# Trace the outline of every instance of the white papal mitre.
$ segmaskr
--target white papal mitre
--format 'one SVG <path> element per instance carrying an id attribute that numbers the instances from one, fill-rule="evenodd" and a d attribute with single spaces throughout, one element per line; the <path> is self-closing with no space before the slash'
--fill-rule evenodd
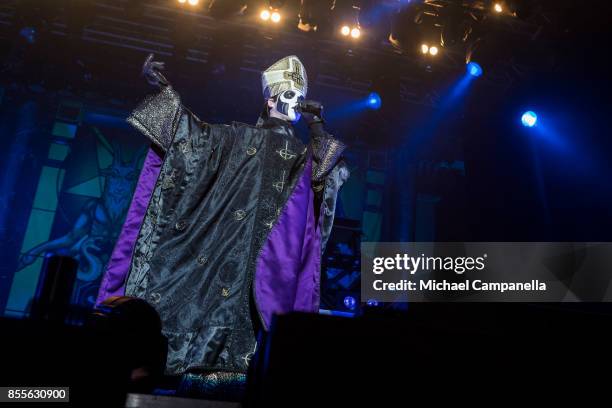
<path id="1" fill-rule="evenodd" d="M 306 97 L 308 84 L 306 71 L 302 63 L 296 55 L 290 55 L 272 64 L 269 68 L 262 72 L 262 85 L 264 98 L 273 97 L 287 90 L 298 90 Z"/>

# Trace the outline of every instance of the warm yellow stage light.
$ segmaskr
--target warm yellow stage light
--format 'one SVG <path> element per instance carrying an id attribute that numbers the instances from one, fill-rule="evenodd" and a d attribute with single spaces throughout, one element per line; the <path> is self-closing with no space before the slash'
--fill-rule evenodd
<path id="1" fill-rule="evenodd" d="M 438 48 L 435 46 L 433 46 L 429 48 L 429 53 L 433 56 L 437 55 L 438 53 Z"/>
<path id="2" fill-rule="evenodd" d="M 499 3 L 495 3 L 494 7 L 494 11 L 498 13 L 501 13 L 503 10 L 503 6 Z"/>
<path id="3" fill-rule="evenodd" d="M 347 36 L 349 35 L 351 30 L 350 27 L 345 25 L 341 27 L 341 34 L 345 36 Z"/>
<path id="4" fill-rule="evenodd" d="M 361 33 L 359 28 L 356 27 L 352 29 L 350 35 L 351 33 L 351 37 L 356 38 L 354 39 L 359 38 Z"/>
<path id="5" fill-rule="evenodd" d="M 188 0 L 189 4 L 192 6 L 196 6 L 199 2 L 199 0 Z"/>
<path id="6" fill-rule="evenodd" d="M 187 0 L 178 0 L 178 2 L 182 4 L 186 3 Z"/>
<path id="7" fill-rule="evenodd" d="M 281 16 L 279 12 L 275 11 L 271 13 L 271 19 L 274 23 L 278 23 L 281 19 Z"/>
<path id="8" fill-rule="evenodd" d="M 429 46 L 426 44 L 422 44 L 421 46 L 421 50 L 423 54 L 427 54 L 429 51 Z"/>
<path id="9" fill-rule="evenodd" d="M 260 16 L 261 19 L 266 21 L 270 18 L 270 14 L 269 10 L 265 10 L 265 9 L 261 11 Z"/>

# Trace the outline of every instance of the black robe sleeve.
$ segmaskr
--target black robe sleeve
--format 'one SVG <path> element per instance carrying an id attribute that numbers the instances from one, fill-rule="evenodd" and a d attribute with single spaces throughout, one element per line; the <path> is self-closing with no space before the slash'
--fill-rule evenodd
<path id="1" fill-rule="evenodd" d="M 315 191 L 316 209 L 321 205 L 322 216 L 321 231 L 321 254 L 323 255 L 332 230 L 339 190 L 349 177 L 350 173 L 342 154 L 346 148 L 345 144 L 328 133 L 324 130 L 321 122 L 317 122 L 310 126 L 310 135 L 313 151 L 314 164 L 312 177 L 313 189 Z"/>
<path id="2" fill-rule="evenodd" d="M 182 107 L 180 97 L 173 87 L 169 86 L 162 86 L 159 92 L 148 96 L 135 108 L 127 119 L 129 123 L 151 140 L 152 143 L 166 152 L 170 146 L 176 133 L 183 108 Z"/>

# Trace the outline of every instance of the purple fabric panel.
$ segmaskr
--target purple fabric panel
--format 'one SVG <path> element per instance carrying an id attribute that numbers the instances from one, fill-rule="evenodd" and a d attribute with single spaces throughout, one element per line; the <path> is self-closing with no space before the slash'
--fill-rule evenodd
<path id="1" fill-rule="evenodd" d="M 315 222 L 313 209 L 314 197 L 311 187 L 312 161 L 309 157 L 302 174 L 275 225 L 268 235 L 257 260 L 254 282 L 255 288 L 255 300 L 263 319 L 265 328 L 268 329 L 273 315 L 294 311 L 317 312 L 319 303 L 320 247 L 320 236 Z"/>
<path id="2" fill-rule="evenodd" d="M 153 149 L 149 149 L 140 174 L 139 179 L 125 221 L 106 268 L 98 294 L 96 306 L 109 297 L 123 295 L 125 290 L 125 281 L 130 267 L 132 255 L 139 231 L 158 176 L 162 167 L 163 159 Z"/>
<path id="3" fill-rule="evenodd" d="M 301 253 L 302 257 L 301 263 L 302 267 L 298 270 L 297 279 L 297 289 L 294 302 L 293 310 L 309 312 L 318 312 L 320 295 L 320 287 L 319 283 L 320 277 L 321 247 L 321 242 L 320 225 L 318 225 L 314 217 L 314 194 L 309 181 L 308 186 L 308 196 L 307 201 L 308 205 L 306 225 Z"/>

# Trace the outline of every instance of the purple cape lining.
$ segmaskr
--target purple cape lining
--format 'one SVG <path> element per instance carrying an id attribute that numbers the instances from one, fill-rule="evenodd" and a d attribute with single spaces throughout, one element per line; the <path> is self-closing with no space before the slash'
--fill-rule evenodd
<path id="1" fill-rule="evenodd" d="M 125 284 L 138 234 L 142 223 L 153 191 L 162 166 L 163 160 L 153 149 L 149 149 L 127 214 L 123 226 L 108 263 L 101 284 L 96 302 L 96 307 L 110 296 L 122 296 L 125 292 Z"/>
<path id="2" fill-rule="evenodd" d="M 255 287 L 255 299 L 266 328 L 270 327 L 272 316 L 293 311 L 318 312 L 320 293 L 319 283 L 320 279 L 321 242 L 320 229 L 315 225 L 314 210 L 314 194 L 311 187 L 312 161 L 309 157 L 300 178 L 261 250 L 257 260 L 254 283 Z"/>

